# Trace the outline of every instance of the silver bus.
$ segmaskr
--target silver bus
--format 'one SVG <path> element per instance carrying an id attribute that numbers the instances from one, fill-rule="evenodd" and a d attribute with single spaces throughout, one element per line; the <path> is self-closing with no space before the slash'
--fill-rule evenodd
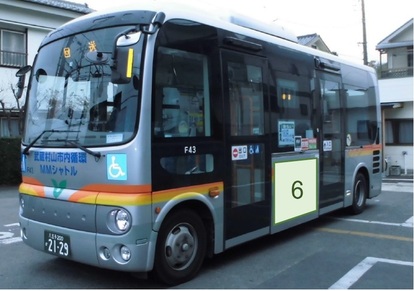
<path id="1" fill-rule="evenodd" d="M 363 211 L 367 200 L 380 194 L 382 167 L 381 121 L 376 73 L 372 68 L 352 63 L 333 55 L 300 45 L 295 36 L 283 29 L 227 11 L 211 12 L 200 9 L 141 1 L 128 9 L 93 13 L 74 20 L 49 33 L 40 45 L 33 67 L 22 68 L 17 75 L 24 84 L 24 74 L 30 71 L 25 108 L 25 128 L 22 140 L 22 182 L 19 188 L 21 233 L 24 243 L 33 248 L 56 256 L 98 267 L 129 272 L 148 272 L 159 281 L 172 285 L 190 280 L 198 273 L 205 258 L 259 237 L 276 233 L 344 207 L 357 214 Z"/>

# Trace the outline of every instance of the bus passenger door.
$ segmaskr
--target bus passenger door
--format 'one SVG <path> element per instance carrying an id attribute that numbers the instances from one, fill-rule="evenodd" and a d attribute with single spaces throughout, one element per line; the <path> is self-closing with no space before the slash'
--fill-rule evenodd
<path id="1" fill-rule="evenodd" d="M 325 206 L 327 211 L 333 210 L 343 206 L 344 196 L 344 135 L 343 112 L 343 107 L 341 95 L 341 82 L 339 76 L 325 73 L 320 73 L 319 78 L 321 110 L 321 123 L 322 121 L 321 137 L 320 178 L 320 207 L 324 213 L 323 209 Z"/>
<path id="2" fill-rule="evenodd" d="M 269 233 L 270 209 L 269 195 L 270 185 L 264 181 L 269 181 L 270 167 L 270 158 L 267 139 L 265 132 L 265 120 L 264 107 L 267 101 L 266 97 L 264 76 L 266 76 L 266 59 L 245 54 L 227 51 L 222 51 L 222 61 L 224 104 L 227 114 L 223 114 L 225 129 L 226 158 L 225 197 L 225 249 L 232 246 Z"/>

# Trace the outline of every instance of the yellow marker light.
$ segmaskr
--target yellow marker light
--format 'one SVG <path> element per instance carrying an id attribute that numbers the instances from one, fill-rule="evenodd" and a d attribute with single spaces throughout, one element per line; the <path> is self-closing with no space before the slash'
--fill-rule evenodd
<path id="1" fill-rule="evenodd" d="M 69 47 L 65 47 L 63 51 L 64 57 L 66 58 L 70 58 L 71 56 L 71 51 Z"/>
<path id="2" fill-rule="evenodd" d="M 131 78 L 132 76 L 133 59 L 134 50 L 131 47 L 128 51 L 128 59 L 127 66 L 126 77 Z"/>
<path id="3" fill-rule="evenodd" d="M 209 188 L 209 196 L 212 198 L 218 197 L 220 193 L 220 189 L 217 187 L 211 187 L 213 188 Z"/>

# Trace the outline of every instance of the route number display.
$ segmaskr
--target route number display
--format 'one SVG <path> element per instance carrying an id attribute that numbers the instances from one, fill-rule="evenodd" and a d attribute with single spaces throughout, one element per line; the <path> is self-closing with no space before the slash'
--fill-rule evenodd
<path id="1" fill-rule="evenodd" d="M 273 198 L 274 204 L 273 208 L 274 214 L 274 224 L 278 224 L 312 212 L 317 211 L 318 199 L 318 185 L 317 181 L 318 165 L 318 161 L 315 157 L 310 159 L 296 160 L 277 162 L 274 163 L 274 189 Z"/>

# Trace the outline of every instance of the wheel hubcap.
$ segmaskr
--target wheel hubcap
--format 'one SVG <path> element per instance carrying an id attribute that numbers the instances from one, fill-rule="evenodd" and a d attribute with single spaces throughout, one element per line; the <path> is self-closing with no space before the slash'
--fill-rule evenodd
<path id="1" fill-rule="evenodd" d="M 365 193 L 364 188 L 362 186 L 360 181 L 358 181 L 355 187 L 356 197 L 357 201 L 357 205 L 360 206 L 363 204 Z"/>
<path id="2" fill-rule="evenodd" d="M 167 237 L 165 245 L 165 252 L 166 260 L 170 267 L 177 270 L 185 269 L 194 259 L 197 249 L 197 239 L 195 231 L 191 225 L 179 225 L 174 227 Z"/>

